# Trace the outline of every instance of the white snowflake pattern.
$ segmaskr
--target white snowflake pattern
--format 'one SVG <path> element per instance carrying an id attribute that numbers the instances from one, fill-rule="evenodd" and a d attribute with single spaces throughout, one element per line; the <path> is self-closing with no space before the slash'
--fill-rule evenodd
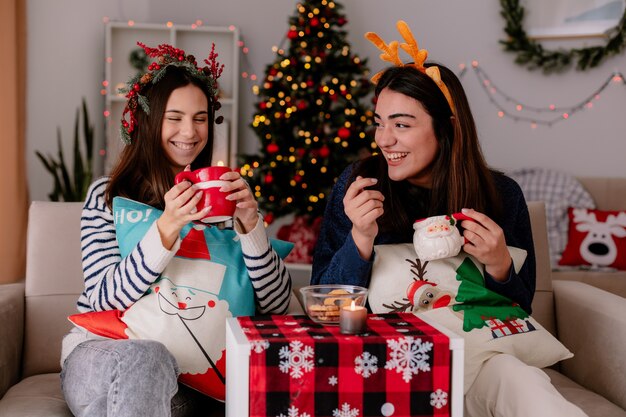
<path id="1" fill-rule="evenodd" d="M 369 320 L 385 320 L 385 318 L 380 316 L 375 316 L 371 317 L 368 317 Z"/>
<path id="2" fill-rule="evenodd" d="M 281 413 L 278 417 L 310 417 L 309 413 L 304 412 L 300 415 L 299 409 L 294 406 L 291 406 L 288 410 L 287 416 Z"/>
<path id="3" fill-rule="evenodd" d="M 265 350 L 269 348 L 270 344 L 269 341 L 265 340 L 255 340 L 250 342 L 251 344 L 251 351 L 253 351 L 256 353 L 261 353 Z"/>
<path id="4" fill-rule="evenodd" d="M 440 389 L 437 389 L 437 390 L 431 393 L 430 396 L 430 405 L 438 409 L 440 409 L 446 405 L 448 401 L 448 393 Z"/>
<path id="5" fill-rule="evenodd" d="M 355 357 L 355 372 L 363 376 L 363 378 L 367 378 L 372 375 L 378 371 L 378 358 L 369 352 L 365 351 L 362 355 Z"/>
<path id="6" fill-rule="evenodd" d="M 297 340 L 290 342 L 289 346 L 283 346 L 279 351 L 279 357 L 282 359 L 279 364 L 279 369 L 284 373 L 289 373 L 291 377 L 297 379 L 303 376 L 304 372 L 309 372 L 314 368 L 314 364 L 312 360 L 314 353 L 314 349 L 310 346 L 304 346 L 301 341 Z"/>
<path id="7" fill-rule="evenodd" d="M 328 378 L 328 384 L 332 386 L 333 386 L 337 385 L 338 381 L 338 378 L 334 375 Z"/>
<path id="8" fill-rule="evenodd" d="M 341 408 L 341 409 L 342 410 L 338 409 L 333 410 L 333 417 L 355 417 L 359 415 L 359 410 L 355 408 L 356 409 L 352 409 L 350 405 L 348 403 L 344 403 Z"/>
<path id="9" fill-rule="evenodd" d="M 292 330 L 297 333 L 309 331 L 308 330 L 311 328 L 307 327 L 298 327 L 300 328 L 296 328 Z"/>
<path id="10" fill-rule="evenodd" d="M 429 358 L 428 351 L 429 353 L 434 345 L 430 342 L 426 342 L 422 343 L 421 339 L 409 336 L 396 340 L 387 340 L 387 346 L 391 349 L 390 358 L 385 365 L 385 369 L 392 370 L 395 368 L 398 373 L 402 373 L 402 377 L 408 384 L 414 375 L 417 375 L 421 371 L 430 371 L 430 366 L 428 362 Z"/>

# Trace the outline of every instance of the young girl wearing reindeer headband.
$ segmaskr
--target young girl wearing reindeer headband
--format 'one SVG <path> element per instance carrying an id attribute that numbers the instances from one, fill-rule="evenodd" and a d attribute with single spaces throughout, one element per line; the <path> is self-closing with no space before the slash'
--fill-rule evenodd
<path id="1" fill-rule="evenodd" d="M 480 148 L 474 120 L 461 83 L 452 71 L 440 64 L 426 63 L 427 51 L 419 48 L 407 24 L 401 21 L 396 25 L 405 42 L 399 45 L 397 41 L 386 44 L 376 33 L 367 33 L 365 37 L 382 50 L 381 59 L 394 64 L 374 76 L 376 105 L 375 112 L 375 137 L 378 153 L 348 167 L 337 180 L 327 205 L 313 261 L 312 284 L 336 283 L 369 286 L 374 256 L 374 245 L 412 243 L 414 221 L 425 217 L 461 212 L 471 219 L 461 222 L 466 243 L 462 249 L 484 265 L 485 287 L 514 301 L 530 314 L 535 287 L 535 261 L 528 209 L 520 188 L 513 180 L 487 166 Z M 485 363 L 477 379 L 488 383 L 474 383 L 464 399 L 469 416 L 584 415 L 581 411 L 561 397 L 547 378 L 510 355 L 500 354 Z M 527 250 L 527 258 L 518 273 L 514 270 L 507 245 Z M 399 59 L 398 46 L 411 56 L 413 62 L 405 64 Z M 504 395 L 507 401 L 500 401 L 500 395 L 509 389 L 512 395 Z"/>
<path id="2" fill-rule="evenodd" d="M 202 192 L 185 180 L 175 185 L 175 175 L 183 171 L 211 165 L 214 124 L 221 122 L 221 116 L 216 119 L 215 112 L 219 109 L 217 80 L 223 69 L 216 61 L 217 54 L 212 49 L 204 67 L 198 66 L 194 57 L 177 48 L 167 45 L 151 48 L 139 43 L 154 61 L 145 73 L 134 78 L 128 83 L 127 102 L 121 127 L 122 139 L 127 143 L 110 176 L 97 179 L 89 189 L 81 217 L 81 241 L 85 288 L 76 305 L 80 313 L 108 310 L 126 311 L 143 296 L 172 260 L 181 245 L 180 233 L 185 226 L 204 217 L 207 210 L 196 210 Z M 62 357 L 62 386 L 68 404 L 74 416 L 187 416 L 207 413 L 206 397 L 177 383 L 178 367 L 176 360 L 163 344 L 149 340 L 105 339 L 75 327 L 64 339 Z M 222 191 L 230 194 L 227 199 L 236 200 L 235 227 L 252 284 L 257 312 L 283 314 L 289 305 L 291 284 L 289 275 L 282 261 L 269 244 L 255 198 L 237 171 L 221 175 Z M 117 195 L 164 211 L 127 256 L 121 256 L 111 202 Z M 224 408 L 216 402 L 211 406 Z"/>

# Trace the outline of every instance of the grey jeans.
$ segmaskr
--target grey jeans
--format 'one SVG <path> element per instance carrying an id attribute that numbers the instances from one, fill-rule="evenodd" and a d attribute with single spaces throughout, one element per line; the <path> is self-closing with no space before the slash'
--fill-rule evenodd
<path id="1" fill-rule="evenodd" d="M 178 367 L 175 359 L 162 343 L 146 340 L 91 340 L 82 343 L 76 347 L 66 359 L 61 374 L 61 383 L 66 401 L 73 414 L 77 417 L 177 417 L 206 416 L 211 415 L 223 408 L 223 404 L 200 393 L 177 383 Z"/>

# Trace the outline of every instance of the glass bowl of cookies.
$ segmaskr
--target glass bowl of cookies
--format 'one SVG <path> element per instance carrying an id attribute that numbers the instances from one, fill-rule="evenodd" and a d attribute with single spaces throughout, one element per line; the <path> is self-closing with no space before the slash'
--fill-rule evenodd
<path id="1" fill-rule="evenodd" d="M 356 306 L 365 306 L 368 292 L 367 288 L 351 285 L 346 285 L 334 284 L 332 285 L 313 285 L 302 287 L 300 291 L 304 308 L 310 319 L 317 323 L 324 324 L 339 325 L 339 309 L 345 306 L 350 306 L 353 300 Z"/>

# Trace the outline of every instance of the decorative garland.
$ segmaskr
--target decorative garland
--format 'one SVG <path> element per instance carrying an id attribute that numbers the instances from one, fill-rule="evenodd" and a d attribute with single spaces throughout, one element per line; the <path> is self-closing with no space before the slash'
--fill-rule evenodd
<path id="1" fill-rule="evenodd" d="M 555 50 L 545 50 L 541 44 L 533 40 L 529 39 L 523 27 L 524 9 L 520 4 L 520 0 L 500 0 L 502 9 L 501 14 L 506 22 L 505 31 L 509 38 L 500 41 L 506 51 L 516 53 L 515 62 L 531 69 L 542 68 L 545 73 L 561 71 L 570 65 L 573 61 L 577 59 L 577 70 L 584 70 L 598 66 L 603 60 L 619 53 L 624 47 L 626 43 L 626 10 L 615 30 L 614 36 L 610 37 L 605 46 L 598 46 L 582 48 L 575 48 L 568 51 L 563 49 Z"/>

